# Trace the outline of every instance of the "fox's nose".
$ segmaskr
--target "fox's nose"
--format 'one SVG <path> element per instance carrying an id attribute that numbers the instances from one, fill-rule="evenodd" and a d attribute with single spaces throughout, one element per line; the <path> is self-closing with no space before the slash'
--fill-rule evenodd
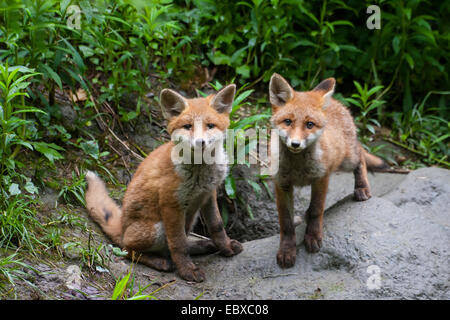
<path id="1" fill-rule="evenodd" d="M 205 140 L 203 139 L 196 139 L 195 141 L 195 145 L 198 147 L 204 147 L 205 145 Z"/>
<path id="2" fill-rule="evenodd" d="M 300 147 L 301 143 L 300 145 L 300 142 L 296 141 L 291 141 L 291 146 L 292 148 L 296 148 Z"/>

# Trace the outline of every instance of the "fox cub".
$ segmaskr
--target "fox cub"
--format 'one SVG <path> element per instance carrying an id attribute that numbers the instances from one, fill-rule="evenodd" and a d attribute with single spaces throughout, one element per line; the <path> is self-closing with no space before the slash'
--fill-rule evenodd
<path id="1" fill-rule="evenodd" d="M 279 158 L 279 170 L 274 178 L 277 205 L 280 227 L 280 246 L 277 255 L 277 262 L 280 267 L 286 268 L 294 266 L 296 256 L 295 229 L 293 219 L 294 212 L 293 203 L 293 187 L 311 185 L 311 201 L 305 215 L 307 226 L 304 240 L 307 251 L 314 253 L 319 251 L 322 245 L 324 208 L 330 174 L 337 170 L 353 171 L 355 178 L 354 198 L 358 201 L 365 201 L 371 197 L 367 173 L 367 169 L 375 170 L 384 169 L 386 165 L 383 160 L 366 152 L 357 139 L 356 128 L 351 115 L 347 108 L 332 97 L 335 86 L 335 78 L 330 78 L 323 81 L 311 91 L 305 92 L 294 91 L 287 81 L 278 74 L 274 74 L 271 78 L 269 86 L 269 95 L 272 106 L 272 126 L 279 130 L 280 143 Z"/>
<path id="2" fill-rule="evenodd" d="M 138 254 L 140 262 L 157 270 L 169 271 L 175 268 L 184 280 L 200 282 L 206 278 L 204 272 L 192 262 L 189 254 L 198 254 L 218 251 L 225 256 L 232 256 L 242 252 L 242 246 L 238 241 L 230 239 L 225 232 L 217 204 L 216 189 L 223 181 L 227 174 L 226 155 L 221 142 L 229 125 L 229 115 L 236 90 L 235 85 L 228 85 L 216 94 L 205 98 L 187 99 L 176 92 L 169 89 L 161 90 L 160 99 L 163 114 L 168 121 L 168 131 L 171 135 L 171 141 L 155 149 L 139 166 L 127 188 L 121 209 L 109 196 L 104 184 L 98 176 L 91 172 L 87 173 L 88 188 L 86 195 L 86 204 L 91 216 L 112 240 L 128 252 L 128 258 L 133 259 L 133 253 Z M 208 164 L 204 162 L 196 163 L 174 162 L 172 154 L 178 143 L 187 144 L 191 151 L 198 150 L 206 152 L 214 147 L 215 157 L 223 160 Z M 188 241 L 187 236 L 199 212 L 207 226 L 211 239 L 192 242 Z"/>

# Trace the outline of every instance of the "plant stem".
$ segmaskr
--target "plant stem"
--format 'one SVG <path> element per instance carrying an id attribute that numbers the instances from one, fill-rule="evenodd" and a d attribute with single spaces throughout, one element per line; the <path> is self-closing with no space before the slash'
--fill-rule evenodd
<path id="1" fill-rule="evenodd" d="M 16 157 L 19 152 L 21 148 L 21 145 L 17 144 L 13 152 L 10 157 L 10 159 L 14 159 Z M 21 132 L 19 132 L 19 136 L 21 140 L 24 140 L 26 132 L 26 124 L 23 124 Z M 22 106 L 26 105 L 25 104 L 25 100 L 23 94 L 21 97 Z M 26 114 L 25 111 L 22 115 L 23 120 L 26 120 Z"/>

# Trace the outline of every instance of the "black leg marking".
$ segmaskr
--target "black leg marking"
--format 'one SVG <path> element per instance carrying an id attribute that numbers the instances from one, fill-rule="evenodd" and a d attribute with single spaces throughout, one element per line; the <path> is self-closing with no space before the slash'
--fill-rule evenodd
<path id="1" fill-rule="evenodd" d="M 103 209 L 105 222 L 108 222 L 109 218 L 113 215 L 112 214 L 108 209 L 104 208 Z"/>

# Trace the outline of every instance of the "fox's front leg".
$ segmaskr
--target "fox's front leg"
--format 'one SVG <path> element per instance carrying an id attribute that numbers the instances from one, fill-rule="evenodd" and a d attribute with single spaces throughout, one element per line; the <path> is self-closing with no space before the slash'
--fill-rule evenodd
<path id="1" fill-rule="evenodd" d="M 296 256 L 296 243 L 295 228 L 293 220 L 294 211 L 293 204 L 293 189 L 292 185 L 282 184 L 275 182 L 276 200 L 278 212 L 280 228 L 280 246 L 277 255 L 277 263 L 282 268 L 287 268 L 291 267 L 295 264 Z"/>
<path id="2" fill-rule="evenodd" d="M 171 257 L 176 266 L 181 278 L 190 281 L 201 282 L 205 280 L 205 275 L 203 271 L 193 263 L 189 255 L 189 248 L 185 228 L 185 217 L 183 212 L 177 207 L 166 207 L 162 209 L 162 217 L 167 238 L 168 245 Z"/>
<path id="3" fill-rule="evenodd" d="M 222 255 L 227 256 L 231 256 L 235 255 L 239 253 L 243 250 L 242 246 L 237 240 L 233 240 L 228 237 L 224 228 L 222 219 L 218 208 L 216 190 L 214 190 L 200 210 L 200 213 L 207 227 L 212 240 Z"/>
<path id="4" fill-rule="evenodd" d="M 326 196 L 328 188 L 329 174 L 323 177 L 314 181 L 311 186 L 311 199 L 309 207 L 306 213 L 307 226 L 304 240 L 305 242 L 305 246 L 308 252 L 315 253 L 319 251 L 322 245 L 323 229 L 323 218 Z"/>

